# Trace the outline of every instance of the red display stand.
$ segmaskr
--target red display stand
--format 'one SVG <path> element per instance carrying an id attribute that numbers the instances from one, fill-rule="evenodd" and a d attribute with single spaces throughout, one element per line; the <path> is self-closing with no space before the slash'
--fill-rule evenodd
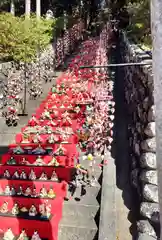
<path id="1" fill-rule="evenodd" d="M 98 46 L 94 40 L 89 40 L 82 44 L 82 50 L 79 55 L 74 57 L 71 61 L 69 65 L 70 72 L 63 73 L 57 80 L 57 85 L 56 87 L 59 91 L 64 84 L 65 88 L 65 94 L 53 93 L 51 88 L 51 90 L 46 98 L 40 105 L 33 116 L 36 120 L 30 119 L 27 125 L 21 129 L 21 132 L 16 135 L 14 144 L 10 144 L 8 152 L 2 156 L 0 168 L 0 215 L 1 229 L 0 233 L 5 231 L 10 227 L 15 235 L 19 235 L 23 227 L 30 237 L 36 229 L 42 239 L 57 240 L 58 228 L 62 215 L 63 200 L 66 196 L 68 184 L 67 183 L 71 181 L 74 168 L 79 155 L 76 145 L 78 144 L 77 130 L 79 130 L 85 121 L 84 113 L 87 105 L 93 102 L 92 86 L 95 81 L 99 81 L 106 76 L 103 74 L 91 69 L 78 69 L 82 65 L 95 65 L 96 63 Z M 57 66 L 62 64 L 65 56 L 80 37 L 81 29 L 83 29 L 83 24 L 80 22 L 67 32 L 66 31 L 63 39 L 58 39 L 56 46 L 56 58 Z M 39 135 L 42 139 L 41 144 L 33 143 L 33 139 L 38 132 L 46 126 L 50 126 L 52 130 L 52 134 L 57 134 L 59 141 L 53 144 L 48 144 L 48 139 L 51 133 L 45 134 L 40 133 Z M 12 214 L 12 208 L 17 203 L 20 209 L 24 207 L 29 210 L 34 204 L 38 214 L 32 217 L 27 213 L 21 213 L 16 216 Z M 39 205 L 46 202 L 51 205 L 51 214 L 48 219 L 43 218 L 39 211 Z M 68 126 L 73 132 L 69 135 L 64 143 L 62 134 L 57 132 L 59 126 L 64 132 Z M 36 132 L 28 134 L 27 141 L 29 143 L 24 143 L 24 136 L 26 132 L 31 127 L 35 127 Z M 51 119 L 42 119 L 42 115 L 47 109 Z M 37 178 L 33 181 L 29 176 L 32 170 Z M 6 201 L 8 210 L 3 214 L 3 205 Z M 19 179 L 23 170 L 26 174 L 26 179 Z M 6 189 L 7 185 L 10 189 L 14 188 L 15 193 L 11 192 L 7 193 Z M 39 180 L 43 172 L 46 176 L 47 180 Z M 51 179 L 54 170 L 58 179 L 52 180 Z M 57 153 L 60 146 L 64 149 L 61 155 Z M 50 164 L 54 157 L 57 163 Z M 47 194 L 42 195 L 42 189 L 46 190 Z M 15 172 L 17 172 L 19 177 L 15 178 Z M 65 116 L 68 112 L 69 121 Z M 80 106 L 80 112 L 75 110 Z M 28 188 L 32 191 L 26 194 Z M 54 194 L 49 194 L 51 188 Z M 38 165 L 38 158 L 42 158 Z M 65 45 L 62 43 L 67 39 Z M 8 170 L 9 176 L 5 174 Z"/>
<path id="2" fill-rule="evenodd" d="M 58 222 L 54 220 L 47 221 L 31 220 L 15 218 L 7 217 L 2 217 L 1 215 L 0 219 L 1 225 L 1 231 L 5 232 L 8 228 L 11 228 L 13 233 L 16 235 L 19 235 L 23 228 L 24 229 L 25 229 L 28 236 L 32 236 L 32 235 L 36 229 L 39 233 L 39 236 L 43 239 L 57 240 L 58 230 Z"/>
<path id="3" fill-rule="evenodd" d="M 55 167 L 45 166 L 47 167 L 41 166 L 27 166 L 18 165 L 14 166 L 10 166 L 8 169 L 8 166 L 1 166 L 0 169 L 0 178 L 4 178 L 4 172 L 9 169 L 9 172 L 11 176 L 18 170 L 19 176 L 23 170 L 26 173 L 28 177 L 32 169 L 35 172 L 37 179 L 35 180 L 40 181 L 44 181 L 39 179 L 42 173 L 44 173 L 47 175 L 48 179 L 49 182 L 53 182 L 49 179 L 51 179 L 53 171 L 55 171 L 56 174 L 59 180 L 59 181 L 64 180 L 67 182 L 69 182 L 71 178 L 72 167 Z M 12 177 L 11 178 L 12 180 Z"/>

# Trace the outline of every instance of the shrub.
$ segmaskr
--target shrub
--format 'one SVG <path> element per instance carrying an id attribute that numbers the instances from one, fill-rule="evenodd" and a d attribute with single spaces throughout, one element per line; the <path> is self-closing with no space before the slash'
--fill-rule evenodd
<path id="1" fill-rule="evenodd" d="M 8 13 L 2 13 L 0 16 L 0 33 L 1 31 L 0 40 L 0 60 L 6 60 L 11 59 L 15 61 L 22 62 L 29 62 L 34 61 L 37 56 L 38 49 L 42 52 L 49 43 L 52 37 L 53 33 L 53 27 L 55 23 L 55 20 L 48 20 L 42 17 L 39 21 L 34 14 L 30 19 L 25 19 L 25 16 L 20 17 L 16 17 Z"/>

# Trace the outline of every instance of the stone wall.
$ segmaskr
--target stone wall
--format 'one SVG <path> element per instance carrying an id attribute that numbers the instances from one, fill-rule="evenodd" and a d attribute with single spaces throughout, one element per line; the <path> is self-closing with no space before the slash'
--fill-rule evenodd
<path id="1" fill-rule="evenodd" d="M 137 223 L 138 235 L 138 240 L 151 239 L 158 239 L 159 233 L 159 215 L 158 192 L 157 170 L 156 157 L 155 127 L 155 115 L 154 110 L 155 110 L 153 94 L 153 86 L 152 67 L 147 65 L 148 66 L 131 66 L 124 68 L 125 84 L 124 83 L 126 106 L 127 106 L 128 120 L 129 145 L 130 149 L 131 173 L 131 181 L 134 187 L 136 188 L 140 203 L 139 220 Z M 124 62 L 150 62 L 150 56 L 148 55 L 135 45 L 129 42 L 125 34 L 121 34 L 120 50 L 123 63 Z"/>

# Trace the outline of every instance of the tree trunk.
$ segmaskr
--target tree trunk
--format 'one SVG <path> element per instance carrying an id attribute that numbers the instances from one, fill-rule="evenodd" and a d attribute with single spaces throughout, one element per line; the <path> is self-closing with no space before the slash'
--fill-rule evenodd
<path id="1" fill-rule="evenodd" d="M 14 15 L 15 15 L 15 7 L 14 0 L 11 0 L 10 5 L 10 13 Z"/>
<path id="2" fill-rule="evenodd" d="M 26 17 L 30 17 L 31 9 L 31 0 L 25 0 L 25 15 Z"/>
<path id="3" fill-rule="evenodd" d="M 36 0 L 36 15 L 38 19 L 40 18 L 41 14 L 41 0 Z"/>

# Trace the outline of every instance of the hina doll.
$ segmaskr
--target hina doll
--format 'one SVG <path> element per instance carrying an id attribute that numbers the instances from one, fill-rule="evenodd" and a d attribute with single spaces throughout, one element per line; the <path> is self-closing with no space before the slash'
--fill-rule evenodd
<path id="1" fill-rule="evenodd" d="M 64 102 L 67 103 L 70 101 L 70 98 L 67 94 L 63 99 Z"/>
<path id="2" fill-rule="evenodd" d="M 12 177 L 14 179 L 19 179 L 20 177 L 18 171 L 15 171 L 15 172 Z"/>
<path id="3" fill-rule="evenodd" d="M 63 119 L 69 117 L 70 115 L 66 110 L 63 114 L 62 112 L 62 117 Z"/>
<path id="4" fill-rule="evenodd" d="M 60 87 L 61 89 L 65 89 L 65 83 L 62 83 Z"/>
<path id="5" fill-rule="evenodd" d="M 88 141 L 87 143 L 87 147 L 86 147 L 88 155 L 90 152 L 90 154 L 94 154 L 95 148 L 95 142 L 91 141 Z"/>
<path id="6" fill-rule="evenodd" d="M 58 167 L 59 165 L 59 163 L 55 157 L 52 157 L 51 161 L 48 163 L 48 166 L 54 166 Z"/>
<path id="7" fill-rule="evenodd" d="M 9 185 L 6 185 L 4 192 L 4 194 L 8 196 L 11 195 L 11 190 Z"/>
<path id="8" fill-rule="evenodd" d="M 45 187 L 44 188 L 44 184 L 40 191 L 40 197 L 43 198 L 47 197 L 47 191 Z"/>
<path id="9" fill-rule="evenodd" d="M 87 159 L 89 162 L 88 172 L 90 184 L 91 186 L 95 186 L 96 179 L 95 179 L 94 172 L 95 174 L 94 165 L 95 163 L 93 155 L 89 153 L 87 156 Z M 95 182 L 93 181 L 95 180 Z"/>
<path id="10" fill-rule="evenodd" d="M 32 138 L 33 143 L 38 144 L 39 143 L 43 143 L 44 140 L 43 139 L 39 134 L 38 132 L 35 136 L 34 134 L 33 140 Z"/>
<path id="11" fill-rule="evenodd" d="M 58 182 L 58 178 L 56 173 L 57 172 L 53 171 L 51 176 L 51 180 L 54 181 Z"/>
<path id="12" fill-rule="evenodd" d="M 11 211 L 12 215 L 18 215 L 20 211 L 19 212 L 19 207 L 17 203 L 15 203 Z"/>
<path id="13" fill-rule="evenodd" d="M 43 203 L 39 205 L 39 212 L 41 216 L 41 217 L 45 218 L 46 216 L 46 208 L 45 203 Z"/>
<path id="14" fill-rule="evenodd" d="M 54 135 L 54 139 L 55 143 L 58 143 L 60 140 L 59 135 Z"/>
<path id="15" fill-rule="evenodd" d="M 9 209 L 8 211 L 8 202 L 5 201 L 0 208 L 0 212 L 3 214 L 4 214 L 8 213 Z"/>
<path id="16" fill-rule="evenodd" d="M 85 103 L 85 99 L 84 98 L 83 93 L 80 92 L 77 97 L 77 103 L 81 104 Z"/>
<path id="17" fill-rule="evenodd" d="M 63 121 L 63 125 L 67 126 L 71 126 L 72 125 L 72 121 L 70 117 L 68 116 L 61 121 Z"/>
<path id="18" fill-rule="evenodd" d="M 43 172 L 40 177 L 39 180 L 48 180 L 47 174 L 44 172 Z"/>
<path id="19" fill-rule="evenodd" d="M 34 204 L 33 203 L 29 210 L 29 216 L 35 217 L 37 214 L 37 210 Z"/>
<path id="20" fill-rule="evenodd" d="M 62 145 L 61 143 L 60 146 L 58 148 L 55 152 L 56 155 L 61 155 L 59 156 L 65 155 L 66 151 L 66 150 Z"/>
<path id="21" fill-rule="evenodd" d="M 25 180 L 27 180 L 27 173 L 26 175 L 25 171 L 22 171 L 20 175 L 20 179 Z"/>
<path id="22" fill-rule="evenodd" d="M 65 130 L 66 134 L 69 135 L 74 134 L 74 133 L 71 127 L 66 127 Z"/>
<path id="23" fill-rule="evenodd" d="M 108 118 L 111 122 L 114 120 L 115 116 L 113 115 L 109 115 Z"/>
<path id="24" fill-rule="evenodd" d="M 67 108 L 71 110 L 73 109 L 73 107 L 71 103 Z"/>
<path id="25" fill-rule="evenodd" d="M 52 109 L 57 109 L 58 108 L 55 104 L 54 106 L 53 104 Z"/>
<path id="26" fill-rule="evenodd" d="M 45 206 L 46 213 L 46 217 L 49 218 L 51 215 L 51 204 L 47 203 L 49 202 L 47 200 Z"/>
<path id="27" fill-rule="evenodd" d="M 88 114 L 92 113 L 94 109 L 92 105 L 87 105 L 86 107 L 86 111 Z"/>
<path id="28" fill-rule="evenodd" d="M 54 134 L 50 134 L 52 135 L 49 135 L 48 140 L 47 140 L 49 144 L 54 144 L 55 142 L 55 138 Z"/>
<path id="29" fill-rule="evenodd" d="M 42 118 L 45 120 L 51 120 L 52 119 L 50 114 L 47 110 L 46 108 L 45 110 L 42 114 Z"/>
<path id="30" fill-rule="evenodd" d="M 53 114 L 53 118 L 58 118 L 59 117 L 59 113 L 58 109 L 57 111 L 55 107 L 54 110 L 52 106 L 52 110 L 51 108 Z"/>
<path id="31" fill-rule="evenodd" d="M 24 195 L 22 186 L 20 185 L 17 192 L 17 195 L 20 196 Z"/>
<path id="32" fill-rule="evenodd" d="M 20 162 L 21 165 L 30 165 L 29 161 L 28 161 L 24 156 Z"/>
<path id="33" fill-rule="evenodd" d="M 87 116 L 86 121 L 87 125 L 90 126 L 94 124 L 94 118 L 90 116 Z"/>
<path id="34" fill-rule="evenodd" d="M 13 154 L 18 154 L 16 155 L 20 154 L 24 154 L 26 152 L 19 146 L 17 146 L 17 147 L 13 149 Z"/>
<path id="35" fill-rule="evenodd" d="M 14 157 L 12 155 L 8 161 L 7 160 L 7 165 L 16 165 L 17 163 Z"/>
<path id="36" fill-rule="evenodd" d="M 28 125 L 29 123 L 29 126 L 35 127 L 33 126 L 39 125 L 39 121 L 37 120 L 35 116 L 32 116 L 31 120 L 30 118 Z"/>
<path id="37" fill-rule="evenodd" d="M 53 101 L 56 100 L 57 95 L 54 93 L 51 95 L 51 98 Z"/>
<path id="38" fill-rule="evenodd" d="M 38 147 L 33 150 L 32 149 L 32 154 L 38 155 L 42 155 L 46 153 L 46 151 L 39 145 Z"/>
<path id="39" fill-rule="evenodd" d="M 34 235 L 33 233 L 31 240 L 41 240 L 41 239 L 37 231 L 34 231 Z"/>
<path id="40" fill-rule="evenodd" d="M 12 228 L 8 228 L 8 230 L 4 233 L 3 240 L 14 240 L 15 237 L 11 229 Z"/>
<path id="41" fill-rule="evenodd" d="M 33 165 L 40 166 L 46 165 L 43 160 L 41 156 L 38 156 L 33 164 Z"/>
<path id="42" fill-rule="evenodd" d="M 33 188 L 33 190 L 31 196 L 31 197 L 35 198 L 39 196 L 38 195 L 35 185 Z"/>
<path id="43" fill-rule="evenodd" d="M 60 142 L 63 143 L 68 143 L 68 137 L 66 133 L 62 133 L 64 134 L 61 134 L 60 138 Z"/>
<path id="44" fill-rule="evenodd" d="M 22 144 L 26 144 L 30 143 L 30 135 L 26 133 L 24 133 L 22 134 L 22 138 L 21 142 Z"/>
<path id="45" fill-rule="evenodd" d="M 48 126 L 45 126 L 45 133 L 50 134 L 52 134 L 53 130 L 52 131 L 52 127 Z"/>
<path id="46" fill-rule="evenodd" d="M 4 172 L 3 177 L 7 179 L 10 179 L 11 177 L 11 176 L 8 170 L 6 169 Z"/>
<path id="47" fill-rule="evenodd" d="M 29 180 L 32 180 L 33 181 L 37 179 L 36 175 L 33 169 L 32 168 L 29 174 Z"/>
<path id="48" fill-rule="evenodd" d="M 56 85 L 54 85 L 51 90 L 52 92 L 52 93 L 56 93 L 57 92 L 57 88 Z M 53 96 L 54 94 L 51 95 Z M 56 95 L 55 94 L 55 96 L 56 96 Z"/>
<path id="49" fill-rule="evenodd" d="M 12 185 L 11 190 L 11 196 L 15 196 L 16 195 L 16 191 L 14 187 Z"/>
<path id="50" fill-rule="evenodd" d="M 78 114 L 80 111 L 81 110 L 79 106 L 76 106 L 74 109 L 74 111 Z"/>
<path id="51" fill-rule="evenodd" d="M 29 197 L 31 196 L 32 192 L 31 188 L 29 187 L 27 187 L 24 193 L 24 196 Z"/>
<path id="52" fill-rule="evenodd" d="M 55 198 L 56 196 L 56 195 L 53 189 L 53 186 L 50 186 L 50 188 L 48 192 L 48 197 L 51 198 Z"/>
<path id="53" fill-rule="evenodd" d="M 61 103 L 60 109 L 62 109 L 66 107 L 62 104 Z"/>
<path id="54" fill-rule="evenodd" d="M 20 234 L 18 238 L 16 239 L 19 240 L 29 240 L 29 239 L 26 233 L 25 229 L 23 229 Z"/>
<path id="55" fill-rule="evenodd" d="M 56 132 L 57 134 L 61 134 L 62 132 L 62 128 L 61 127 L 57 127 L 56 130 Z"/>

